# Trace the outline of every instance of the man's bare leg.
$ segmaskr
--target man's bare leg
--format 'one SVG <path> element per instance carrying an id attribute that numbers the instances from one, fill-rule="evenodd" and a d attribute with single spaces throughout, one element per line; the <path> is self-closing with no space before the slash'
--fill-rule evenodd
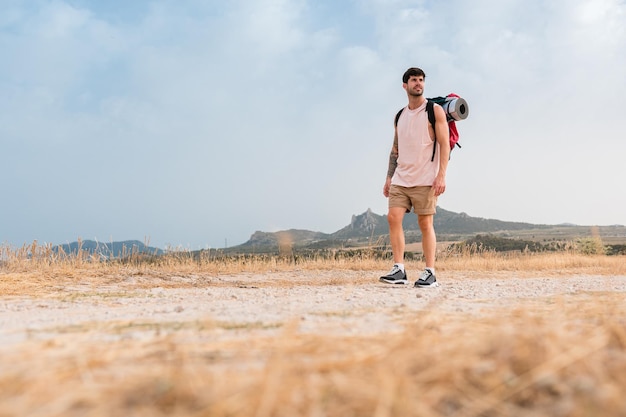
<path id="1" fill-rule="evenodd" d="M 389 208 L 388 216 L 387 217 L 390 229 L 389 233 L 393 256 L 394 263 L 404 263 L 405 239 L 402 223 L 406 209 L 401 207 Z"/>
<path id="2" fill-rule="evenodd" d="M 422 234 L 422 246 L 427 268 L 435 268 L 436 246 L 436 236 L 434 228 L 434 215 L 418 215 L 418 224 Z"/>

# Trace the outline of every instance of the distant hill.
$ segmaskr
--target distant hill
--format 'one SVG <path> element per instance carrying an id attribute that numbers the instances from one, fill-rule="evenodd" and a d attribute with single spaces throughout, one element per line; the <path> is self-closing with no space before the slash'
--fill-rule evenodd
<path id="1" fill-rule="evenodd" d="M 266 232 L 256 231 L 247 242 L 239 246 L 243 247 L 266 246 L 277 246 L 283 244 L 291 244 L 296 243 L 301 244 L 313 243 L 320 240 L 324 240 L 328 239 L 330 235 L 319 232 L 304 230 L 290 229 L 290 230 L 275 232 Z"/>
<path id="2" fill-rule="evenodd" d="M 579 226 L 570 224 L 548 225 L 506 221 L 469 216 L 465 213 L 456 213 L 437 206 L 437 213 L 433 219 L 439 242 L 457 242 L 470 239 L 481 234 L 491 234 L 508 239 L 520 239 L 530 241 L 570 241 L 583 237 L 601 237 L 606 244 L 624 244 L 626 240 L 626 227 L 622 225 L 604 226 Z M 386 215 L 379 215 L 369 209 L 361 214 L 352 216 L 348 225 L 332 233 L 295 229 L 272 232 L 255 231 L 249 240 L 242 244 L 223 249 L 224 253 L 235 254 L 258 253 L 279 253 L 286 251 L 355 248 L 388 244 L 389 229 Z M 166 253 L 161 249 L 147 246 L 139 240 L 106 243 L 86 240 L 53 247 L 53 251 L 76 255 L 79 249 L 91 255 L 96 254 L 102 259 L 118 258 L 132 254 L 160 255 Z M 419 242 L 421 238 L 416 215 L 408 212 L 404 219 L 403 225 L 407 243 Z"/>
<path id="3" fill-rule="evenodd" d="M 263 252 L 280 250 L 281 246 L 296 249 L 319 249 L 333 247 L 342 247 L 372 242 L 388 235 L 389 231 L 386 215 L 378 215 L 369 209 L 359 215 L 353 215 L 349 224 L 336 232 L 328 234 L 304 230 L 288 230 L 276 232 L 255 232 L 246 243 L 226 249 L 230 252 Z M 479 218 L 470 216 L 465 213 L 456 213 L 438 207 L 434 221 L 438 236 L 469 237 L 479 233 L 492 233 L 496 232 L 541 229 L 547 229 L 553 226 Z M 409 213 L 404 218 L 403 225 L 408 241 L 421 235 L 417 222 L 417 216 L 413 213 Z"/>
<path id="4" fill-rule="evenodd" d="M 488 219 L 477 217 L 472 217 L 464 213 L 457 213 L 445 210 L 439 207 L 434 219 L 434 223 L 437 233 L 446 234 L 462 234 L 491 233 L 501 231 L 510 231 L 551 228 L 551 225 L 533 224 L 521 222 L 515 222 L 492 219 Z M 419 230 L 414 213 L 413 218 L 414 230 Z"/>
<path id="5" fill-rule="evenodd" d="M 68 255 L 76 255 L 80 250 L 91 255 L 98 255 L 102 259 L 106 259 L 119 258 L 124 256 L 128 256 L 132 254 L 139 254 L 160 255 L 164 253 L 161 249 L 153 247 L 147 246 L 142 242 L 137 240 L 104 243 L 90 240 L 85 240 L 56 246 L 51 249 L 56 253 L 64 253 Z"/>
<path id="6" fill-rule="evenodd" d="M 510 222 L 469 216 L 465 213 L 456 213 L 437 207 L 437 213 L 434 218 L 434 224 L 438 234 L 448 235 L 453 234 L 464 234 L 487 233 L 506 230 L 510 231 L 517 230 L 539 229 L 552 227 L 547 225 L 539 225 L 517 222 Z M 378 215 L 369 210 L 359 215 L 353 215 L 350 224 L 329 236 L 334 239 L 350 239 L 385 235 L 389 233 L 388 223 L 385 215 Z M 405 232 L 415 231 L 419 232 L 419 227 L 417 223 L 417 216 L 413 213 L 409 213 L 404 216 L 403 225 Z"/>

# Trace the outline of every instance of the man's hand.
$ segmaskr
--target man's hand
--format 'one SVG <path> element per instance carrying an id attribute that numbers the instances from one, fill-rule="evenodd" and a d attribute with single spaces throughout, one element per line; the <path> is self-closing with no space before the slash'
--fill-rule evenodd
<path id="1" fill-rule="evenodd" d="M 389 197 L 389 191 L 391 183 L 391 178 L 389 177 L 387 177 L 386 181 L 383 188 L 383 194 L 385 197 Z"/>
<path id="2" fill-rule="evenodd" d="M 445 177 L 441 175 L 437 175 L 434 182 L 432 188 L 433 186 L 434 196 L 438 196 L 444 193 L 446 188 L 445 179 Z"/>

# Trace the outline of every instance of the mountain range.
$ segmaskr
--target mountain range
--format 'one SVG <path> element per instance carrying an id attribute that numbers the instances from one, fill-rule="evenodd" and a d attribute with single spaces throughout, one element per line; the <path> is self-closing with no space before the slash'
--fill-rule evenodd
<path id="1" fill-rule="evenodd" d="M 358 215 L 353 215 L 349 224 L 333 233 L 325 233 L 306 230 L 293 229 L 275 232 L 266 232 L 258 231 L 254 232 L 248 241 L 240 245 L 227 248 L 228 252 L 256 252 L 275 251 L 283 246 L 301 249 L 319 249 L 333 247 L 357 246 L 376 242 L 388 235 L 389 231 L 386 215 L 378 215 L 369 209 Z M 509 231 L 548 229 L 555 226 L 496 220 L 469 216 L 465 213 L 457 213 L 438 207 L 434 220 L 435 228 L 439 237 L 444 237 L 448 240 L 456 240 L 472 236 L 478 233 L 491 233 Z M 413 213 L 409 213 L 404 217 L 403 225 L 407 241 L 418 239 L 421 235 L 417 222 L 417 216 Z"/>
<path id="2" fill-rule="evenodd" d="M 620 243 L 626 242 L 626 227 L 621 225 L 607 226 L 581 226 L 569 224 L 548 225 L 506 221 L 473 217 L 463 212 L 457 213 L 437 207 L 437 213 L 433 219 L 439 242 L 452 242 L 470 239 L 481 234 L 492 234 L 506 239 L 565 240 L 586 237 L 597 236 Z M 345 248 L 387 244 L 389 231 L 386 215 L 379 215 L 368 209 L 361 214 L 352 216 L 349 224 L 333 233 L 294 229 L 272 232 L 255 231 L 244 244 L 221 249 L 226 253 L 274 253 L 283 250 L 314 250 L 334 248 Z M 96 254 L 102 259 L 116 258 L 136 254 L 160 255 L 166 252 L 158 248 L 149 246 L 137 240 L 105 243 L 87 240 L 56 246 L 52 250 L 68 254 L 75 254 L 80 250 L 89 254 Z M 421 237 L 415 213 L 409 213 L 404 217 L 403 225 L 407 244 L 420 241 Z"/>
<path id="3" fill-rule="evenodd" d="M 81 252 L 91 255 L 95 255 L 100 259 L 106 259 L 117 258 L 140 254 L 151 255 L 161 255 L 165 252 L 159 248 L 148 246 L 139 240 L 132 240 L 106 243 L 90 240 L 83 240 L 66 244 L 58 245 L 52 248 L 53 253 L 74 254 Z"/>

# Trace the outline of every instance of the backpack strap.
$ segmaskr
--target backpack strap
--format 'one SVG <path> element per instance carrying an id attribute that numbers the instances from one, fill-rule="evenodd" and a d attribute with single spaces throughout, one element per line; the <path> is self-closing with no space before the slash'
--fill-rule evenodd
<path id="1" fill-rule="evenodd" d="M 394 126 L 396 126 L 397 128 L 398 121 L 404 109 L 404 106 L 403 108 L 399 110 L 395 117 Z"/>
<path id="2" fill-rule="evenodd" d="M 428 115 L 428 119 L 430 123 L 433 128 L 433 132 L 435 133 L 435 138 L 433 146 L 433 151 L 431 159 L 431 162 L 435 162 L 434 161 L 436 150 L 437 141 L 436 138 L 436 120 L 434 110 L 434 102 L 430 100 L 427 100 L 426 109 Z"/>
<path id="3" fill-rule="evenodd" d="M 428 119 L 434 130 L 435 123 L 434 104 L 434 102 L 430 100 L 427 100 L 426 110 L 428 114 Z M 405 108 L 401 108 L 398 112 L 395 117 L 394 124 L 394 126 L 397 126 L 400 117 L 404 109 Z"/>

